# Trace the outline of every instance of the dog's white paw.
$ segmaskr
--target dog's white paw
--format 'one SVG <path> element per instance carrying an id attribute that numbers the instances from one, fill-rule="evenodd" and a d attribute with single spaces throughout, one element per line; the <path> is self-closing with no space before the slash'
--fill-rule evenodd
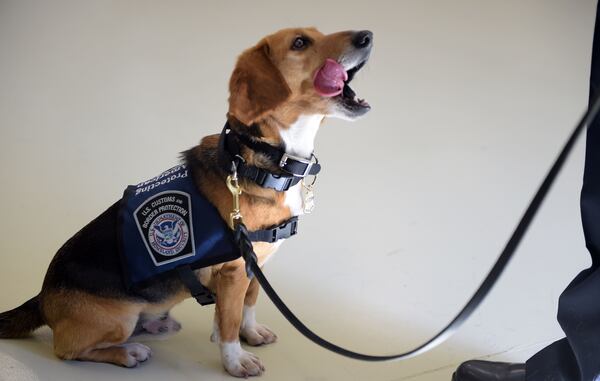
<path id="1" fill-rule="evenodd" d="M 252 376 L 260 376 L 265 370 L 259 358 L 255 355 L 242 349 L 239 342 L 229 342 L 225 343 L 221 343 L 221 356 L 223 365 L 229 374 L 233 376 L 246 378 Z"/>
<path id="2" fill-rule="evenodd" d="M 250 345 L 255 346 L 272 343 L 277 340 L 277 335 L 266 326 L 258 323 L 257 324 L 255 306 L 247 306 L 245 305 L 243 309 L 243 317 L 241 325 L 240 334 L 241 338 L 245 340 Z"/>
<path id="3" fill-rule="evenodd" d="M 126 367 L 136 367 L 139 363 L 144 362 L 150 358 L 152 354 L 151 349 L 147 346 L 142 344 L 136 343 L 126 343 L 121 345 L 125 350 L 126 352 L 126 358 L 123 364 Z"/>
<path id="4" fill-rule="evenodd" d="M 266 326 L 258 323 L 253 324 L 255 325 L 243 327 L 240 331 L 240 335 L 249 345 L 256 346 L 274 343 L 277 339 L 277 335 L 270 329 Z"/>

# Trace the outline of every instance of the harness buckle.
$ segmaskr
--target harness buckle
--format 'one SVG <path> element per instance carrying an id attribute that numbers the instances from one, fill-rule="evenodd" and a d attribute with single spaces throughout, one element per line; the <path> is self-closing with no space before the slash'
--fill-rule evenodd
<path id="1" fill-rule="evenodd" d="M 209 292 L 204 291 L 196 294 L 191 294 L 194 298 L 199 304 L 203 306 L 213 304 L 215 303 L 215 295 L 210 292 Z"/>
<path id="2" fill-rule="evenodd" d="M 318 163 L 318 160 L 314 154 L 311 154 L 310 160 L 297 156 L 286 153 L 284 153 L 279 163 L 279 167 L 285 171 L 291 174 L 295 177 L 305 177 L 309 174 L 311 169 L 314 164 Z M 303 174 L 297 174 L 293 172 L 285 170 L 284 168 L 287 164 L 288 158 L 306 165 L 306 168 L 304 169 Z"/>
<path id="3" fill-rule="evenodd" d="M 212 293 L 212 291 L 202 284 L 196 276 L 192 268 L 188 265 L 183 265 L 176 268 L 180 279 L 184 284 L 190 292 L 191 295 L 195 298 L 197 302 L 203 306 L 215 303 L 215 294 Z"/>
<path id="4" fill-rule="evenodd" d="M 263 172 L 265 175 L 258 179 L 257 183 L 263 187 L 270 188 L 274 189 L 278 191 L 286 191 L 292 186 L 293 182 L 296 178 L 295 176 L 280 175 L 270 174 L 272 173 Z"/>
<path id="5" fill-rule="evenodd" d="M 277 226 L 274 230 L 273 228 L 272 234 L 271 243 L 277 242 L 279 240 L 283 238 L 288 238 L 296 234 L 297 234 L 298 221 L 298 217 L 293 217 L 283 225 Z"/>

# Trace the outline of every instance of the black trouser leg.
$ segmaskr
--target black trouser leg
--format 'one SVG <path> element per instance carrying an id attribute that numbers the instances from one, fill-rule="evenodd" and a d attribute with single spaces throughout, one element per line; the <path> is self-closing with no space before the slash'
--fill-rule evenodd
<path id="1" fill-rule="evenodd" d="M 530 359 L 527 363 L 527 381 L 591 381 L 600 380 L 600 120 L 598 120 L 587 131 L 585 172 L 581 198 L 581 206 L 582 220 L 586 243 L 592 258 L 592 267 L 579 274 L 561 295 L 559 302 L 558 320 L 566 335 L 565 338 L 545 348 Z M 597 9 L 593 48 L 590 93 L 590 99 L 594 99 L 600 90 L 600 9 Z"/>

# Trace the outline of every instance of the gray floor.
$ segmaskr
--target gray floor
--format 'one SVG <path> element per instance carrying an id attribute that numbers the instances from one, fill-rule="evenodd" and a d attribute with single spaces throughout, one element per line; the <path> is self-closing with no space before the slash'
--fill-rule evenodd
<path id="1" fill-rule="evenodd" d="M 0 1 L 0 199 L 0 311 L 14 307 L 38 292 L 49 258 L 66 239 L 120 196 L 124 186 L 154 175 L 176 162 L 176 154 L 221 127 L 226 109 L 226 84 L 236 55 L 268 32 L 290 25 L 315 25 L 326 32 L 352 28 L 369 28 L 375 32 L 375 52 L 353 87 L 374 106 L 368 117 L 354 123 L 328 121 L 318 136 L 317 152 L 325 168 L 318 181 L 316 212 L 302 219 L 301 235 L 287 242 L 267 266 L 267 274 L 286 301 L 306 323 L 327 338 L 361 352 L 390 353 L 412 348 L 443 326 L 466 301 L 489 268 L 565 138 L 585 107 L 595 1 L 476 1 L 330 2 L 304 1 L 302 6 L 273 1 L 211 4 L 188 2 L 43 2 Z M 403 363 L 369 364 L 341 358 L 310 344 L 287 324 L 263 295 L 259 303 L 259 319 L 279 333 L 279 343 L 255 350 L 268 368 L 264 380 L 448 380 L 456 365 L 470 357 L 521 361 L 562 335 L 555 320 L 557 297 L 571 278 L 588 264 L 580 224 L 578 201 L 583 162 L 583 146 L 581 141 L 513 262 L 484 305 L 456 336 L 432 352 Z M 32 339 L 0 342 L 0 380 L 197 380 L 229 379 L 219 363 L 218 350 L 208 339 L 212 325 L 212 310 L 187 301 L 173 311 L 185 329 L 170 340 L 151 343 L 155 357 L 137 369 L 127 370 L 108 365 L 59 361 L 52 355 L 51 331 L 42 328 Z"/>

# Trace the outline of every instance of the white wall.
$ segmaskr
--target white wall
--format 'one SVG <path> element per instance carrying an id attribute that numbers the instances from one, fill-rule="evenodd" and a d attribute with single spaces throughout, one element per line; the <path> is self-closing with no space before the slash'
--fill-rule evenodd
<path id="1" fill-rule="evenodd" d="M 202 136 L 220 131 L 226 110 L 226 84 L 237 54 L 268 33 L 287 26 L 316 26 L 324 32 L 352 29 L 372 29 L 376 44 L 370 63 L 359 75 L 352 87 L 374 107 L 365 118 L 355 123 L 328 121 L 318 137 L 317 152 L 325 168 L 318 181 L 316 213 L 303 219 L 300 236 L 286 243 L 267 268 L 269 277 L 302 318 L 328 337 L 362 351 L 387 353 L 410 348 L 444 325 L 472 293 L 493 261 L 568 133 L 586 106 L 595 2 L 534 0 L 477 1 L 473 0 L 349 1 L 65 1 L 0 1 L 0 255 L 0 310 L 11 308 L 37 292 L 51 256 L 67 238 L 121 196 L 124 186 L 152 176 L 175 163 L 179 152 L 197 143 Z M 558 294 L 588 261 L 581 232 L 578 205 L 584 150 L 581 141 L 510 268 L 483 307 L 456 337 L 432 353 L 407 363 L 380 365 L 364 364 L 342 359 L 314 347 L 290 329 L 265 298 L 260 301 L 263 319 L 280 332 L 281 341 L 275 349 L 260 348 L 271 380 L 303 374 L 314 379 L 400 379 L 425 372 L 416 380 L 446 379 L 456 363 L 471 357 L 502 353 L 501 359 L 521 360 L 561 334 L 554 318 Z M 203 355 L 215 360 L 217 350 L 206 343 L 211 323 L 210 311 L 186 302 L 178 311 L 187 330 L 179 340 L 199 335 L 187 351 L 176 342 L 161 343 L 166 359 L 173 351 L 190 357 L 188 363 L 222 376 L 217 360 L 196 364 Z M 25 350 L 16 343 L 0 343 L 0 350 L 26 362 L 35 342 Z M 49 348 L 40 352 L 49 369 L 60 369 Z M 165 369 L 166 365 L 155 358 L 151 369 Z"/>

